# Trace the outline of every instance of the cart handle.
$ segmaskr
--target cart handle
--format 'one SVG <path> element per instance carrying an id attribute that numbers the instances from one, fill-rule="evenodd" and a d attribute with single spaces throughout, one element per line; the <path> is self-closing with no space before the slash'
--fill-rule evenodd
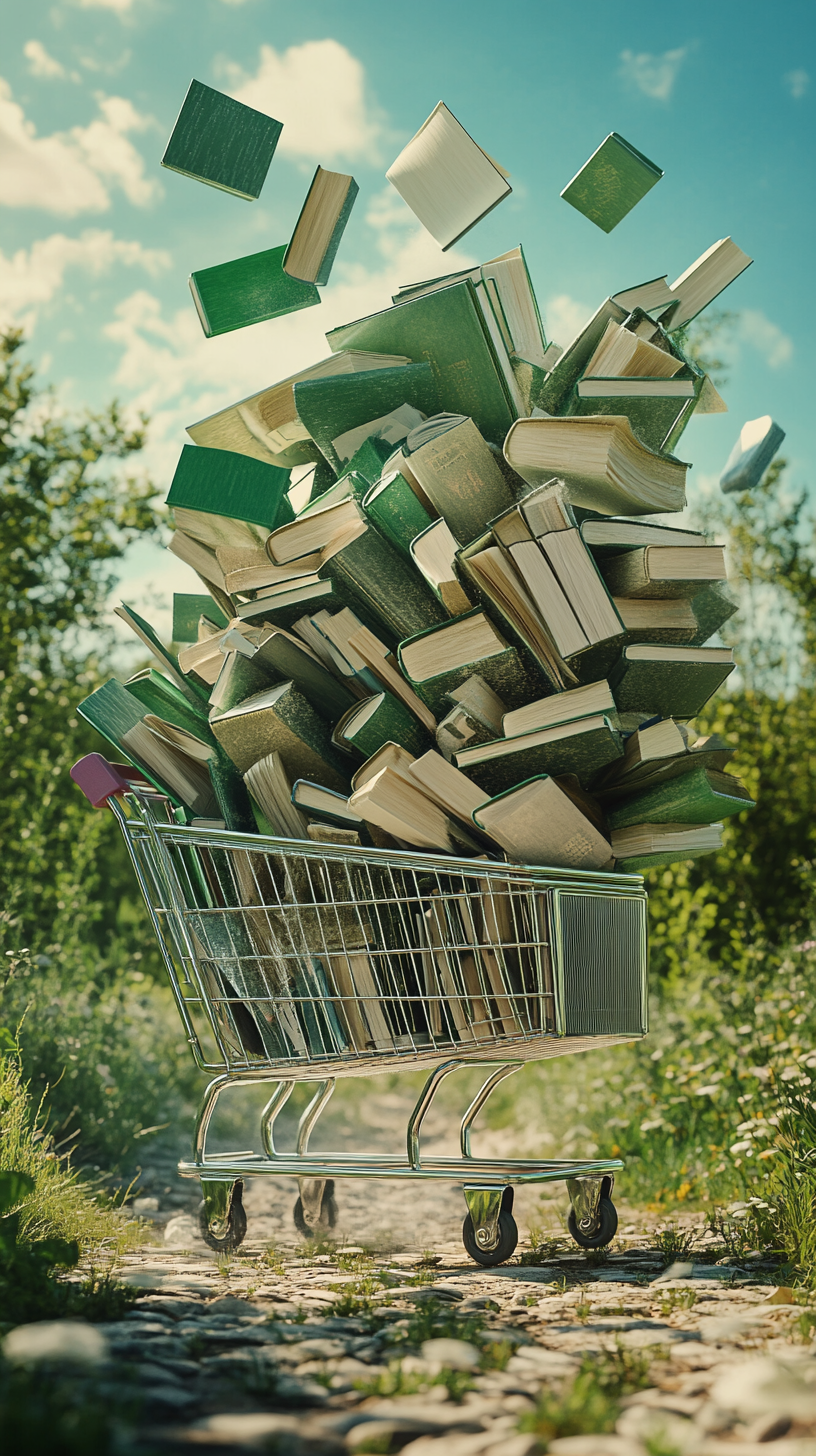
<path id="1" fill-rule="evenodd" d="M 102 807 L 111 797 L 129 791 L 131 786 L 118 767 L 110 764 L 100 753 L 91 753 L 79 760 L 70 770 L 70 776 L 79 787 L 94 808 Z"/>

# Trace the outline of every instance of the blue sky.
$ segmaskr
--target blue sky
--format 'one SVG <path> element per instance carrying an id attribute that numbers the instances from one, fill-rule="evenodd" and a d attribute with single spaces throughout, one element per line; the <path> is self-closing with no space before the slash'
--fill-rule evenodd
<path id="1" fill-rule="evenodd" d="M 523 0 L 508 8 L 478 0 L 415 0 L 409 9 L 365 0 L 303 0 L 299 6 L 268 0 L 34 0 L 26 6 L 5 7 L 0 99 L 0 313 L 27 326 L 33 355 L 69 404 L 100 404 L 113 395 L 153 416 L 149 461 L 158 483 L 168 485 L 185 425 L 326 355 L 325 330 L 386 305 L 395 287 L 524 244 L 549 337 L 562 345 L 608 293 L 662 273 L 675 277 L 716 239 L 730 234 L 756 261 L 720 301 L 740 315 L 728 353 L 727 415 L 702 418 L 687 429 L 679 453 L 694 462 L 697 489 L 711 487 L 744 420 L 770 412 L 786 430 L 793 483 L 810 483 L 815 441 L 812 350 L 816 61 L 813 0 L 784 0 L 773 8 L 731 0 L 683 9 L 644 3 L 570 6 Z M 354 173 L 361 190 L 322 306 L 215 340 L 203 340 L 186 283 L 189 271 L 287 241 L 316 163 Z M 386 168 L 440 98 L 511 175 L 514 194 L 445 256 L 385 181 Z M 281 119 L 285 128 L 261 198 L 250 204 L 161 169 L 163 146 L 192 75 Z M 665 177 L 609 237 L 559 199 L 560 190 L 609 131 L 617 130 L 664 169 Z M 126 590 L 133 601 L 183 584 L 179 566 L 147 543 L 128 557 Z"/>

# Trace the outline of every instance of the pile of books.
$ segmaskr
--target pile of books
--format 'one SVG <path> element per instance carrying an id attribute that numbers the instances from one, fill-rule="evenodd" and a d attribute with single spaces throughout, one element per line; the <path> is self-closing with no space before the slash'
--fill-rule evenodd
<path id="1" fill-rule="evenodd" d="M 331 331 L 328 357 L 191 426 L 167 496 L 176 528 L 168 549 L 200 576 L 203 594 L 175 596 L 172 649 L 128 606 L 118 610 L 156 660 L 124 684 L 112 680 L 84 701 L 80 713 L 172 800 L 183 822 L 303 839 L 504 859 L 543 866 L 640 871 L 717 849 L 723 817 L 753 806 L 745 787 L 726 768 L 736 744 L 689 727 L 735 667 L 730 649 L 708 643 L 733 612 L 723 546 L 663 521 L 684 508 L 687 465 L 673 453 L 690 416 L 726 408 L 712 384 L 678 344 L 678 332 L 751 261 L 727 238 L 715 244 L 671 285 L 659 278 L 608 297 L 566 350 L 547 342 L 521 247 L 472 269 L 401 288 L 388 309 Z M 311 223 L 331 251 L 352 192 L 316 179 L 310 191 Z M 238 277 L 220 324 L 234 328 L 247 320 Z M 462 218 L 436 222 L 438 236 L 457 236 Z M 297 514 L 289 496 L 297 472 Z"/>

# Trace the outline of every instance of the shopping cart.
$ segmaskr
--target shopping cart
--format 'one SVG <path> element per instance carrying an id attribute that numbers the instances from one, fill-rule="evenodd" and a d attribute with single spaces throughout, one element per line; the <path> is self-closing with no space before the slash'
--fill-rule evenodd
<path id="1" fill-rule="evenodd" d="M 292 1175 L 300 1182 L 294 1222 L 306 1236 L 324 1235 L 336 1222 L 335 1178 L 442 1179 L 462 1185 L 468 1210 L 463 1229 L 465 1249 L 480 1265 L 497 1265 L 511 1256 L 518 1239 L 512 1209 L 514 1185 L 565 1180 L 570 1200 L 569 1231 L 581 1248 L 608 1244 L 618 1224 L 611 1194 L 619 1159 L 574 1161 L 479 1159 L 471 1151 L 471 1126 L 494 1088 L 526 1062 L 637 1040 L 646 1033 L 646 897 L 640 876 L 524 867 L 494 861 L 296 841 L 179 825 L 169 802 L 136 773 L 91 754 L 73 767 L 72 776 L 95 807 L 107 804 L 120 824 L 162 953 L 192 1053 L 201 1069 L 214 1073 L 197 1117 L 192 1160 L 178 1164 L 181 1176 L 201 1179 L 203 1237 L 214 1250 L 234 1250 L 246 1235 L 242 1180 L 251 1175 Z M 339 1078 L 404 1070 L 428 1069 L 429 1076 L 408 1122 L 405 1151 L 392 1155 L 310 1151 L 310 1138 Z M 492 1069 L 461 1120 L 459 1158 L 424 1156 L 420 1144 L 421 1126 L 443 1079 L 475 1063 Z M 219 1098 L 230 1085 L 276 1083 L 260 1118 L 262 1151 L 207 1152 L 207 1133 Z M 299 1122 L 295 1153 L 276 1150 L 275 1121 L 296 1084 L 319 1084 Z"/>

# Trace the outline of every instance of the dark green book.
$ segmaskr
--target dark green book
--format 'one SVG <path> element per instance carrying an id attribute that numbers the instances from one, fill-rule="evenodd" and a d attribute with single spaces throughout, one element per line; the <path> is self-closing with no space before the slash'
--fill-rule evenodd
<path id="1" fill-rule="evenodd" d="M 358 373 L 332 375 L 298 382 L 294 387 L 295 404 L 299 418 L 320 450 L 337 471 L 344 465 L 332 442 L 351 430 L 380 419 L 407 403 L 426 415 L 437 413 L 440 407 L 438 385 L 430 364 L 421 362 L 394 368 L 369 370 Z"/>
<path id="2" fill-rule="evenodd" d="M 337 721 L 358 699 L 342 683 L 297 640 L 282 632 L 273 632 L 249 661 L 266 677 L 266 685 L 290 680 L 316 711 L 331 722 Z"/>
<path id="3" fill-rule="evenodd" d="M 647 823 L 672 823 L 695 824 L 710 823 L 754 807 L 755 802 L 740 781 L 732 775 L 698 766 L 693 771 L 667 781 L 653 788 L 633 793 L 629 798 L 607 809 L 608 822 L 612 829 Z"/>
<path id="4" fill-rule="evenodd" d="M 697 623 L 697 630 L 689 644 L 697 647 L 708 641 L 738 609 L 738 604 L 726 583 L 717 583 L 706 588 L 691 599 L 691 608 Z"/>
<path id="5" fill-rule="evenodd" d="M 596 777 L 607 765 L 623 755 L 623 739 L 605 715 L 595 715 L 560 725 L 463 749 L 454 755 L 454 763 L 488 793 L 495 795 L 527 780 L 543 774 L 553 777 L 566 774 L 576 774 L 583 789 L 589 788 Z"/>
<path id="6" fill-rule="evenodd" d="M 664 175 L 662 170 L 616 132 L 611 132 L 562 191 L 561 197 L 605 232 L 610 233 L 646 194 Z"/>
<path id="7" fill-rule="evenodd" d="M 562 413 L 601 340 L 609 322 L 623 323 L 629 315 L 628 311 L 611 298 L 607 298 L 589 321 L 561 355 L 534 395 L 531 403 L 551 415 L 557 415 Z"/>
<path id="8" fill-rule="evenodd" d="M 349 792 L 348 759 L 332 745 L 329 726 L 289 681 L 279 684 L 252 697 L 229 711 L 212 715 L 211 724 L 214 734 L 240 772 L 244 773 L 268 753 L 278 752 L 290 782 L 298 778 L 309 778 L 344 792 Z"/>
<path id="9" fill-rule="evenodd" d="M 625 647 L 619 662 L 609 675 L 608 680 L 620 712 L 643 711 L 661 717 L 685 720 L 696 716 L 735 668 L 731 648 L 685 647 L 639 644 Z"/>
<path id="10" fill-rule="evenodd" d="M 260 526 L 270 532 L 295 518 L 288 496 L 289 471 L 236 452 L 185 444 L 182 449 L 167 498 L 167 505 L 214 514 Z"/>
<path id="11" fill-rule="evenodd" d="M 255 625 L 267 624 L 289 629 L 304 615 L 311 615 L 324 609 L 334 613 L 350 606 L 372 631 L 382 636 L 382 630 L 373 614 L 367 611 L 364 616 L 357 594 L 348 591 L 341 581 L 321 580 L 313 575 L 299 585 L 294 582 L 291 589 L 266 597 L 260 596 L 253 601 L 238 605 L 236 615 L 240 620 L 251 622 Z"/>
<path id="12" fill-rule="evenodd" d="M 337 723 L 331 739 L 338 748 L 357 751 L 364 759 L 368 759 L 387 742 L 396 743 L 418 758 L 433 746 L 431 737 L 405 705 L 389 692 L 381 692 L 375 696 L 355 703 Z"/>
<path id="13" fill-rule="evenodd" d="M 314 504 L 336 482 L 336 473 L 324 456 L 317 451 L 312 442 L 304 442 L 318 455 L 318 459 L 315 461 L 311 479 L 310 491 L 308 505 Z"/>
<path id="14" fill-rule="evenodd" d="M 384 465 L 397 447 L 376 434 L 368 437 L 357 450 L 339 474 L 338 479 L 343 479 L 352 473 L 363 478 L 372 486 L 380 478 Z"/>
<path id="15" fill-rule="evenodd" d="M 216 744 L 216 751 L 208 762 L 209 773 L 216 799 L 227 829 L 233 832 L 256 833 L 256 823 L 249 794 L 241 774 L 220 744 Z"/>
<path id="16" fill-rule="evenodd" d="M 195 708 L 186 695 L 170 681 L 152 668 L 147 668 L 127 680 L 123 687 L 142 706 L 142 711 L 153 714 L 207 742 L 211 741 L 212 737 L 209 727 L 206 703 L 202 702 Z"/>
<path id="17" fill-rule="evenodd" d="M 198 638 L 198 625 L 200 617 L 204 616 L 218 628 L 225 628 L 228 624 L 228 619 L 210 595 L 173 594 L 173 641 L 184 643 L 196 642 Z"/>
<path id="18" fill-rule="evenodd" d="M 162 160 L 162 166 L 248 200 L 258 199 L 283 128 L 282 123 L 198 81 L 193 78 L 175 123 Z"/>
<path id="19" fill-rule="evenodd" d="M 286 249 L 284 245 L 193 272 L 188 281 L 205 336 L 212 337 L 321 303 L 320 294 L 315 285 L 292 278 L 283 271 L 282 263 Z"/>
<path id="20" fill-rule="evenodd" d="M 224 654 L 222 665 L 211 691 L 209 700 L 211 708 L 216 711 L 227 711 L 248 698 L 262 691 L 275 680 L 274 675 L 265 675 L 262 669 L 256 666 L 252 658 L 237 650 L 233 650 Z"/>
<path id="21" fill-rule="evenodd" d="M 283 263 L 284 269 L 290 276 L 324 286 L 328 283 L 332 266 L 353 206 L 359 191 L 358 185 L 351 175 L 330 172 L 318 165 L 294 230 Z"/>
<path id="22" fill-rule="evenodd" d="M 445 410 L 470 416 L 486 439 L 501 443 L 516 414 L 480 310 L 473 284 L 468 280 L 411 300 L 331 331 L 326 337 L 333 351 L 350 348 L 397 354 L 431 363 Z"/>
<path id="23" fill-rule="evenodd" d="M 362 503 L 363 510 L 384 537 L 406 560 L 411 561 L 410 546 L 412 541 L 434 522 L 403 475 L 398 470 L 389 473 L 370 488 L 364 497 Z"/>
<path id="24" fill-rule="evenodd" d="M 687 380 L 680 373 L 669 380 L 633 380 L 632 383 L 655 384 L 672 384 L 677 380 L 692 387 L 692 393 L 669 395 L 639 393 L 625 394 L 616 390 L 608 394 L 595 393 L 596 388 L 613 384 L 612 380 L 592 379 L 592 395 L 582 391 L 581 384 L 576 387 L 564 413 L 569 416 L 598 415 L 626 415 L 635 435 L 652 450 L 672 453 L 694 411 L 704 379 L 702 374 L 695 380 Z M 615 380 L 614 385 L 626 385 L 626 380 Z"/>
<path id="25" fill-rule="evenodd" d="M 136 611 L 125 603 L 121 603 L 115 610 L 115 614 L 123 620 L 156 658 L 175 684 L 191 702 L 195 706 L 207 700 L 208 693 L 206 688 L 181 672 L 177 656 L 165 648 L 152 628 Z"/>
<path id="26" fill-rule="evenodd" d="M 399 644 L 398 659 L 401 670 L 417 694 L 437 718 L 445 717 L 449 709 L 450 701 L 448 695 L 474 674 L 480 676 L 493 690 L 508 708 L 519 707 L 548 693 L 549 685 L 540 673 L 500 634 L 479 608 L 419 633 Z"/>
<path id="27" fill-rule="evenodd" d="M 373 616 L 379 625 L 371 629 L 382 638 L 382 626 L 392 641 L 421 632 L 446 620 L 446 613 L 426 583 L 371 524 L 366 531 L 335 554 L 321 567 L 318 575 L 323 582 L 330 581 L 350 597 L 348 604 L 364 620 Z M 359 612 L 354 600 L 360 603 Z"/>
<path id="28" fill-rule="evenodd" d="M 170 799 L 175 806 L 186 802 L 158 775 L 154 766 L 143 758 L 141 754 L 124 740 L 133 729 L 141 727 L 148 709 L 143 705 L 116 680 L 112 679 L 78 705 L 78 713 L 121 754 L 138 768 L 155 788 Z M 195 813 L 193 806 L 187 803 L 186 807 Z"/>

